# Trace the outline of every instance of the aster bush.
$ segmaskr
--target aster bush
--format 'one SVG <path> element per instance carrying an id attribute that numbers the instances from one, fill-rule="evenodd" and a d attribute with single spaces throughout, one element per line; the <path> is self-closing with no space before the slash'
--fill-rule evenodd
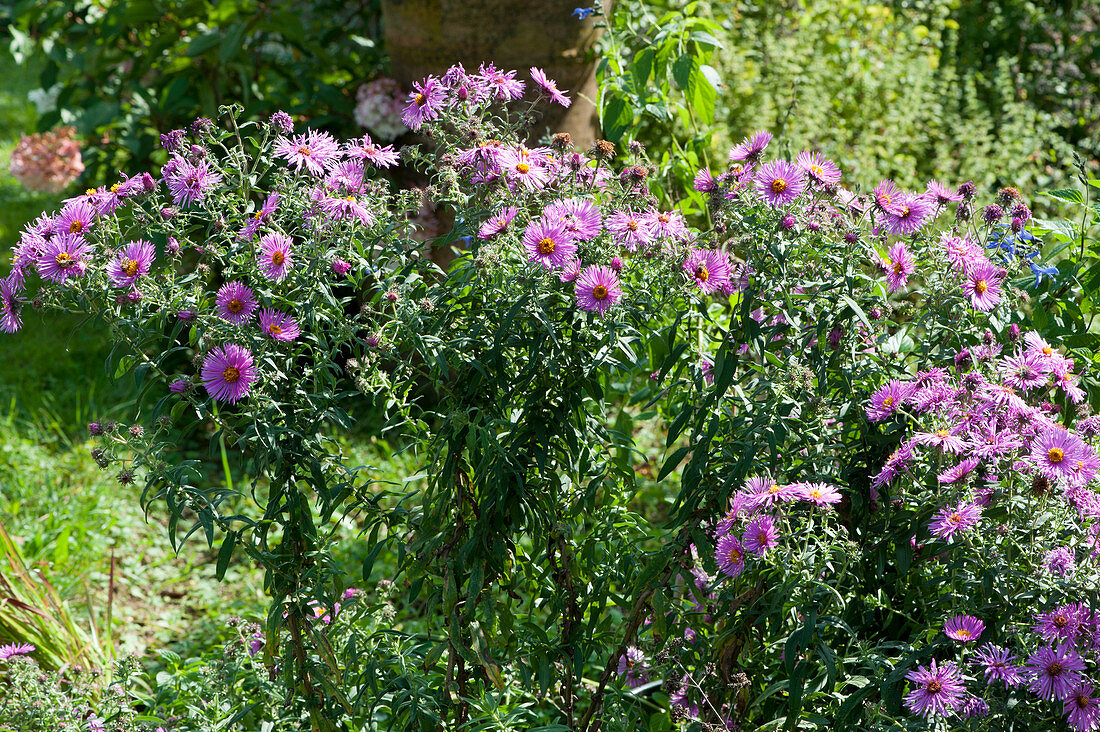
<path id="1" fill-rule="evenodd" d="M 111 374 L 132 374 L 150 409 L 129 429 L 93 422 L 94 459 L 124 483 L 143 480 L 147 507 L 168 512 L 171 537 L 199 535 L 216 553 L 219 575 L 241 554 L 264 566 L 272 603 L 266 622 L 233 663 L 223 707 L 190 709 L 209 723 L 244 719 L 252 710 L 228 696 L 250 694 L 280 699 L 281 724 L 330 728 L 600 728 L 854 725 L 871 729 L 984 716 L 1089 729 L 1096 630 L 1096 429 L 1085 371 L 1093 356 L 1059 334 L 1084 322 L 1088 298 L 1069 294 L 1091 254 L 1078 227 L 1036 221 L 1017 190 L 983 203 L 973 183 L 906 191 L 887 179 L 864 192 L 818 151 L 778 157 L 769 131 L 749 133 L 717 167 L 695 170 L 690 210 L 703 205 L 699 229 L 675 206 L 639 145 L 620 156 L 607 140 L 577 152 L 563 133 L 537 144 L 525 141 L 536 104 L 568 105 L 570 96 L 536 68 L 530 85 L 491 65 L 422 80 L 407 99 L 402 121 L 424 140 L 402 156 L 432 175 L 431 198 L 453 215 L 454 227 L 434 243 L 456 255 L 443 270 L 410 230 L 420 196 L 394 191 L 383 175 L 399 155 L 368 137 L 340 141 L 318 130 L 295 130 L 285 113 L 249 123 L 231 106 L 218 119 L 163 138 L 169 161 L 158 171 L 90 190 L 27 227 L 15 249 L 13 272 L 0 283 L 0 325 L 8 332 L 24 328 L 25 304 L 85 312 L 112 337 Z M 424 464 L 404 485 L 381 485 L 346 456 L 341 436 L 366 418 L 402 439 Z M 394 583 L 370 602 L 346 593 L 330 544 L 349 523 L 364 538 L 363 581 L 384 570 Z M 214 487 L 177 444 L 197 437 L 240 457 L 249 485 Z M 654 423 L 664 431 L 664 464 L 655 466 L 635 433 Z M 181 698 L 202 698 L 202 680 L 177 667 Z"/>

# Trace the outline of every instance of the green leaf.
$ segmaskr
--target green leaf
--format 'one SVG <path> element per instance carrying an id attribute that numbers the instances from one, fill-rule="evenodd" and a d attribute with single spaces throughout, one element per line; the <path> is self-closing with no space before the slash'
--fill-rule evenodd
<path id="1" fill-rule="evenodd" d="M 1083 204 L 1084 202 L 1081 192 L 1075 189 L 1060 189 L 1056 190 L 1042 192 L 1042 195 L 1066 202 L 1076 204 Z"/>
<path id="2" fill-rule="evenodd" d="M 216 577 L 219 581 L 223 580 L 232 557 L 237 537 L 236 532 L 228 532 L 219 551 L 216 566 Z"/>
<path id="3" fill-rule="evenodd" d="M 602 126 L 605 138 L 610 142 L 618 143 L 626 132 L 634 123 L 634 113 L 627 99 L 622 94 L 614 94 L 604 108 L 603 113 Z"/>
<path id="4" fill-rule="evenodd" d="M 201 55 L 219 45 L 222 41 L 222 34 L 220 31 L 207 33 L 197 37 L 190 43 L 185 54 L 188 57 L 193 57 Z"/>
<path id="5" fill-rule="evenodd" d="M 679 447 L 673 454 L 667 458 L 658 475 L 657 480 L 659 482 L 677 468 L 684 458 L 692 449 L 691 445 Z"/>

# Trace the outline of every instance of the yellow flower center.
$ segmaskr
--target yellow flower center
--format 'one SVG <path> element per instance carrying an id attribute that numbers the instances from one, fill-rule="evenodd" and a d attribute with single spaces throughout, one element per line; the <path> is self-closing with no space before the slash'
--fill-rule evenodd
<path id="1" fill-rule="evenodd" d="M 903 206 L 901 209 L 900 213 L 900 217 L 905 218 L 903 217 L 908 217 L 910 214 L 910 208 L 907 206 Z"/>
<path id="2" fill-rule="evenodd" d="M 239 380 L 241 375 L 239 370 L 236 367 L 230 366 L 223 371 L 223 380 L 230 384 L 236 383 Z"/>
<path id="3" fill-rule="evenodd" d="M 904 265 L 899 261 L 895 261 L 892 265 L 892 269 L 894 273 L 899 275 L 903 273 Z"/>
<path id="4" fill-rule="evenodd" d="M 275 250 L 271 255 L 271 260 L 272 264 L 276 266 L 280 266 L 284 263 L 286 259 L 285 254 L 281 251 Z"/>
<path id="5" fill-rule="evenodd" d="M 988 285 L 985 279 L 980 279 L 975 283 L 974 287 L 975 291 L 979 294 L 984 294 L 988 289 Z"/>
<path id="6" fill-rule="evenodd" d="M 889 205 L 891 201 L 891 196 L 883 194 L 880 199 L 880 203 L 884 206 Z"/>
<path id="7" fill-rule="evenodd" d="M 938 679 L 933 679 L 927 683 L 927 690 L 932 693 L 939 693 L 942 689 L 942 684 Z"/>
<path id="8" fill-rule="evenodd" d="M 776 494 L 781 491 L 781 487 L 777 484 L 772 484 L 768 490 L 770 494 Z"/>
<path id="9" fill-rule="evenodd" d="M 297 150 L 300 155 L 308 157 L 312 155 L 312 149 L 308 146 L 300 146 Z"/>
<path id="10" fill-rule="evenodd" d="M 1061 463 L 1064 459 L 1064 451 L 1059 448 L 1051 448 L 1048 453 L 1048 460 L 1052 463 Z"/>
<path id="11" fill-rule="evenodd" d="M 810 166 L 810 172 L 814 174 L 820 176 L 823 172 L 823 168 L 820 166 L 815 164 Z"/>
<path id="12" fill-rule="evenodd" d="M 282 328 L 275 324 L 271 324 L 268 328 L 270 335 L 276 336 L 282 333 Z"/>
<path id="13" fill-rule="evenodd" d="M 775 178 L 770 185 L 770 190 L 775 194 L 782 194 L 788 187 L 787 181 L 781 178 Z"/>
<path id="14" fill-rule="evenodd" d="M 1041 349 L 1042 354 L 1047 355 L 1047 356 L 1052 355 L 1053 351 L 1052 347 L 1046 346 Z"/>
<path id="15" fill-rule="evenodd" d="M 706 283 L 709 279 L 709 272 L 705 266 L 701 265 L 695 271 L 696 278 L 701 282 Z"/>
<path id="16" fill-rule="evenodd" d="M 731 547 L 728 555 L 731 562 L 735 564 L 742 562 L 743 553 L 735 547 Z"/>
<path id="17" fill-rule="evenodd" d="M 426 101 L 426 96 L 417 92 L 414 96 L 414 100 L 417 105 L 420 106 L 424 105 Z"/>
<path id="18" fill-rule="evenodd" d="M 894 402 L 894 398 L 892 397 L 887 397 L 882 402 L 883 406 L 888 407 L 892 406 Z"/>
<path id="19" fill-rule="evenodd" d="M 956 512 L 952 514 L 948 519 L 949 522 L 956 525 L 961 524 L 963 520 L 960 514 Z"/>
<path id="20" fill-rule="evenodd" d="M 116 183 L 111 186 L 110 191 L 113 193 L 117 193 L 120 189 L 120 183 Z"/>
<path id="21" fill-rule="evenodd" d="M 262 211 L 258 211 L 253 215 L 253 219 L 258 221 L 262 219 L 263 215 Z"/>
<path id="22" fill-rule="evenodd" d="M 70 225 L 69 229 L 70 233 L 78 233 L 84 230 L 84 223 L 79 220 L 74 220 Z"/>
<path id="23" fill-rule="evenodd" d="M 635 232 L 638 230 L 639 226 L 638 222 L 634 220 L 630 220 L 627 224 L 627 227 L 630 231 Z"/>
<path id="24" fill-rule="evenodd" d="M 556 244 L 552 238 L 547 237 L 540 240 L 537 247 L 539 253 L 545 255 L 551 255 L 555 250 Z"/>
<path id="25" fill-rule="evenodd" d="M 138 260 L 130 259 L 122 265 L 121 269 L 127 277 L 133 277 L 137 275 L 139 267 Z"/>
<path id="26" fill-rule="evenodd" d="M 524 174 L 528 173 L 530 169 L 530 165 L 526 163 L 521 162 L 516 164 L 515 169 L 518 173 Z"/>
<path id="27" fill-rule="evenodd" d="M 970 639 L 972 634 L 969 630 L 965 629 L 958 629 L 955 634 L 961 639 Z"/>
<path id="28" fill-rule="evenodd" d="M 57 265 L 63 268 L 66 268 L 74 264 L 73 258 L 68 252 L 62 251 L 57 254 L 55 258 Z"/>
<path id="29" fill-rule="evenodd" d="M 89 196 L 94 196 L 97 192 L 95 188 L 89 188 L 85 190 L 85 195 L 91 197 Z"/>
<path id="30" fill-rule="evenodd" d="M 595 299 L 601 301 L 607 298 L 609 294 L 608 288 L 602 284 L 596 285 L 593 289 L 592 294 Z"/>
<path id="31" fill-rule="evenodd" d="M 231 313 L 236 314 L 240 313 L 244 308 L 244 303 L 240 299 L 234 298 L 227 303 L 227 308 Z"/>
<path id="32" fill-rule="evenodd" d="M 949 431 L 942 429 L 934 431 L 934 435 L 941 438 L 945 438 L 949 435 Z"/>
<path id="33" fill-rule="evenodd" d="M 670 222 L 670 215 L 666 213 L 662 213 L 657 216 L 659 223 L 666 224 Z"/>
<path id="34" fill-rule="evenodd" d="M 821 490 L 816 488 L 810 490 L 808 494 L 811 499 L 820 499 L 823 494 Z"/>

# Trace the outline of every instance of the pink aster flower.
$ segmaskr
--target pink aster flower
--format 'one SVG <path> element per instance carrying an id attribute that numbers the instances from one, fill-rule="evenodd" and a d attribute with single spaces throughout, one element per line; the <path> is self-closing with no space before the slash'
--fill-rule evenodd
<path id="1" fill-rule="evenodd" d="M 945 662 L 938 667 L 934 658 L 929 667 L 920 666 L 917 670 L 905 675 L 911 684 L 911 690 L 905 697 L 905 706 L 911 711 L 927 718 L 936 715 L 947 716 L 961 704 L 965 690 L 960 671 L 954 662 Z"/>
<path id="2" fill-rule="evenodd" d="M 478 237 L 484 239 L 489 239 L 507 231 L 509 226 L 516 216 L 518 212 L 517 206 L 506 206 L 502 211 L 493 216 L 482 225 L 479 230 Z"/>
<path id="3" fill-rule="evenodd" d="M 375 217 L 357 195 L 345 195 L 343 196 L 323 196 L 320 200 L 320 209 L 333 220 L 356 220 L 367 226 L 373 225 Z"/>
<path id="4" fill-rule="evenodd" d="M 1032 630 L 1048 642 L 1063 641 L 1073 643 L 1086 631 L 1087 620 L 1091 620 L 1091 614 L 1085 606 L 1075 603 L 1070 603 L 1058 607 L 1046 613 L 1040 613 L 1035 616 L 1036 622 Z"/>
<path id="5" fill-rule="evenodd" d="M 307 132 L 292 138 L 284 137 L 279 140 L 274 149 L 275 156 L 285 159 L 288 164 L 300 172 L 303 167 L 313 176 L 321 176 L 340 159 L 340 147 L 338 142 L 326 132 L 315 130 L 307 130 Z"/>
<path id="6" fill-rule="evenodd" d="M 650 226 L 649 217 L 637 214 L 628 210 L 614 212 L 607 220 L 607 228 L 617 243 L 632 252 L 649 244 L 654 237 Z"/>
<path id="7" fill-rule="evenodd" d="M 586 268 L 576 277 L 575 286 L 575 297 L 577 305 L 580 309 L 590 312 L 597 311 L 601 316 L 616 303 L 620 300 L 622 292 L 619 280 L 614 271 L 608 267 L 594 265 Z"/>
<path id="8" fill-rule="evenodd" d="M 972 642 L 980 637 L 985 628 L 983 621 L 975 617 L 967 615 L 956 615 L 945 621 L 944 632 L 949 638 L 962 643 Z"/>
<path id="9" fill-rule="evenodd" d="M 724 252 L 713 250 L 691 248 L 682 268 L 704 294 L 709 295 L 717 291 L 723 290 L 729 285 L 730 275 L 730 268 L 728 256 Z"/>
<path id="10" fill-rule="evenodd" d="M 37 260 L 37 271 L 43 279 L 61 284 L 71 277 L 84 275 L 87 267 L 85 257 L 87 244 L 83 237 L 78 234 L 63 233 L 55 237 L 47 244 Z"/>
<path id="11" fill-rule="evenodd" d="M 602 221 L 599 209 L 592 201 L 582 198 L 572 198 L 553 202 L 544 209 L 542 216 L 551 221 L 560 221 L 576 241 L 588 241 L 599 235 L 602 231 Z"/>
<path id="12" fill-rule="evenodd" d="M 886 274 L 888 291 L 892 293 L 905 287 L 909 276 L 916 272 L 915 263 L 911 254 L 904 243 L 899 242 L 890 247 L 887 257 L 882 262 Z"/>
<path id="13" fill-rule="evenodd" d="M 965 271 L 973 262 L 979 262 L 987 258 L 980 246 L 965 236 L 961 237 L 953 236 L 949 233 L 944 233 L 941 238 L 941 243 L 951 264 L 961 271 Z"/>
<path id="14" fill-rule="evenodd" d="M 895 210 L 897 205 L 897 201 L 902 193 L 901 189 L 891 180 L 884 178 L 873 190 L 873 194 L 874 200 L 878 208 L 884 212 Z"/>
<path id="15" fill-rule="evenodd" d="M 995 307 L 1001 300 L 1001 282 L 1005 274 L 996 267 L 988 259 L 984 259 L 970 263 L 966 270 L 963 289 L 970 298 L 972 306 L 978 311 L 987 312 Z"/>
<path id="16" fill-rule="evenodd" d="M 247 349 L 235 344 L 230 343 L 215 347 L 204 357 L 201 372 L 201 378 L 208 393 L 216 400 L 234 404 L 249 393 L 251 386 L 258 379 L 252 355 Z"/>
<path id="17" fill-rule="evenodd" d="M 682 214 L 677 211 L 653 212 L 647 215 L 647 221 L 650 231 L 654 237 L 661 237 L 672 240 L 681 241 L 687 240 L 690 235 Z"/>
<path id="18" fill-rule="evenodd" d="M 288 271 L 293 265 L 291 250 L 291 241 L 289 237 L 276 233 L 271 233 L 260 238 L 258 258 L 260 269 L 266 277 L 275 281 L 282 281 L 286 276 Z"/>
<path id="19" fill-rule="evenodd" d="M 782 207 L 792 202 L 805 191 L 807 184 L 806 175 L 801 168 L 787 161 L 781 160 L 776 160 L 769 163 L 762 165 L 756 173 L 754 180 L 757 193 L 767 204 L 774 208 Z"/>
<path id="20" fill-rule="evenodd" d="M 13 644 L 0 645 L 0 662 L 16 656 L 27 655 L 35 651 L 36 647 L 32 644 L 28 644 L 12 643 Z"/>
<path id="21" fill-rule="evenodd" d="M 522 97 L 525 86 L 524 82 L 515 78 L 517 73 L 515 70 L 503 71 L 496 68 L 492 63 L 480 65 L 479 74 L 486 86 L 497 99 L 503 101 L 512 101 Z"/>
<path id="22" fill-rule="evenodd" d="M 919 445 L 939 447 L 944 453 L 955 454 L 960 454 L 966 447 L 966 442 L 956 434 L 947 429 L 940 429 L 930 433 L 922 432 L 914 434 L 913 439 L 914 443 Z"/>
<path id="23" fill-rule="evenodd" d="M 258 317 L 262 331 L 273 340 L 284 342 L 294 341 L 300 334 L 300 328 L 293 318 L 287 314 L 268 308 L 260 310 Z"/>
<path id="24" fill-rule="evenodd" d="M 821 153 L 804 151 L 797 156 L 795 164 L 804 171 L 811 181 L 820 185 L 830 185 L 838 183 L 841 179 L 841 172 L 836 164 L 826 159 Z"/>
<path id="25" fill-rule="evenodd" d="M 643 685 L 648 679 L 647 669 L 643 652 L 634 646 L 629 646 L 619 660 L 617 670 L 618 675 L 622 677 L 627 686 L 633 688 Z"/>
<path id="26" fill-rule="evenodd" d="M 437 78 L 429 76 L 421 82 L 412 84 L 415 90 L 409 94 L 408 103 L 402 113 L 402 120 L 412 131 L 419 131 L 425 122 L 436 119 L 446 99 L 446 91 Z"/>
<path id="27" fill-rule="evenodd" d="M 744 548 L 738 538 L 732 534 L 727 534 L 718 540 L 716 551 L 716 563 L 720 572 L 729 577 L 737 577 L 744 571 Z"/>
<path id="28" fill-rule="evenodd" d="M 541 263 L 545 267 L 552 269 L 558 268 L 565 264 L 576 253 L 577 247 L 563 225 L 559 222 L 552 222 L 542 219 L 538 219 L 528 224 L 523 237 L 523 245 L 528 250 L 529 261 Z"/>
<path id="29" fill-rule="evenodd" d="M 984 668 L 984 672 L 987 682 L 1002 681 L 1009 687 L 1017 686 L 1022 680 L 1021 668 L 1016 665 L 1017 657 L 1006 649 L 987 643 L 975 653 L 975 662 L 981 664 Z"/>
<path id="30" fill-rule="evenodd" d="M 938 474 L 937 478 L 939 483 L 947 485 L 956 483 L 960 481 L 976 468 L 980 461 L 978 457 L 971 456 L 964 459 L 956 465 Z"/>
<path id="31" fill-rule="evenodd" d="M 381 146 L 374 142 L 366 133 L 363 137 L 345 143 L 345 155 L 351 159 L 363 161 L 380 168 L 391 168 L 399 163 L 399 155 L 392 145 Z"/>
<path id="32" fill-rule="evenodd" d="M 935 514 L 929 525 L 931 532 L 936 536 L 947 541 L 951 541 L 955 535 L 971 528 L 977 524 L 981 517 L 981 509 L 977 504 L 972 502 L 968 503 L 964 502 L 953 508 L 945 507 Z"/>
<path id="33" fill-rule="evenodd" d="M 1086 669 L 1085 662 L 1068 643 L 1052 648 L 1041 648 L 1031 655 L 1025 664 L 1029 690 L 1044 699 L 1063 700 L 1069 697 L 1074 689 L 1082 683 L 1083 679 L 1081 672 Z"/>
<path id="34" fill-rule="evenodd" d="M 499 152 L 498 161 L 501 170 L 510 187 L 519 187 L 530 190 L 537 190 L 545 187 L 550 179 L 550 175 L 546 159 L 535 151 L 521 147 L 514 150 L 510 149 Z"/>
<path id="35" fill-rule="evenodd" d="M 565 108 L 569 107 L 571 103 L 570 99 L 563 92 L 558 89 L 554 80 L 548 78 L 543 70 L 536 67 L 531 67 L 530 71 L 532 79 L 539 88 L 553 101 Z"/>
<path id="36" fill-rule="evenodd" d="M 743 162 L 755 163 L 760 159 L 769 142 L 773 139 L 773 135 L 765 130 L 759 130 L 752 133 L 729 151 L 728 157 L 730 162 Z"/>
<path id="37" fill-rule="evenodd" d="M 253 291 L 241 282 L 233 281 L 222 286 L 217 293 L 215 306 L 218 316 L 232 323 L 240 325 L 248 321 L 256 309 L 257 303 Z"/>
<path id="38" fill-rule="evenodd" d="M 903 192 L 894 199 L 891 207 L 885 211 L 886 227 L 892 235 L 902 237 L 910 236 L 920 229 L 932 212 L 933 204 L 923 197 L 912 193 Z"/>
<path id="39" fill-rule="evenodd" d="M 57 232 L 73 234 L 83 234 L 90 230 L 98 214 L 96 206 L 84 199 L 83 196 L 70 202 L 62 208 L 55 221 L 55 228 Z"/>
<path id="40" fill-rule="evenodd" d="M 819 506 L 824 506 L 839 503 L 842 499 L 841 495 L 834 486 L 820 482 L 793 483 L 793 486 L 801 499 Z"/>
<path id="41" fill-rule="evenodd" d="M 745 530 L 743 540 L 744 548 L 752 554 L 764 554 L 777 545 L 777 534 L 772 516 L 762 515 L 756 517 L 750 521 Z"/>
<path id="42" fill-rule="evenodd" d="M 108 276 L 115 287 L 129 289 L 142 276 L 148 273 L 155 256 L 153 243 L 142 240 L 136 240 L 129 243 L 118 251 L 108 267 Z"/>
<path id="43" fill-rule="evenodd" d="M 951 202 L 956 202 L 962 200 L 962 196 L 952 189 L 933 179 L 928 182 L 924 196 L 938 206 L 944 206 Z"/>

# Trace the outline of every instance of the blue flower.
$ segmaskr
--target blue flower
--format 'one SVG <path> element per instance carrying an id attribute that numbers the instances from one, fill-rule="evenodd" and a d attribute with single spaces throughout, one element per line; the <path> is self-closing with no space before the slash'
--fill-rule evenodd
<path id="1" fill-rule="evenodd" d="M 572 11 L 572 15 L 579 20 L 583 20 L 594 13 L 596 11 L 592 8 L 578 7 Z"/>
<path id="2" fill-rule="evenodd" d="M 1038 289 L 1044 276 L 1051 277 L 1058 274 L 1058 268 L 1053 266 L 1042 267 L 1034 263 L 1034 258 L 1040 253 L 1037 251 L 1026 256 L 1030 268 L 1035 278 L 1034 288 Z"/>

